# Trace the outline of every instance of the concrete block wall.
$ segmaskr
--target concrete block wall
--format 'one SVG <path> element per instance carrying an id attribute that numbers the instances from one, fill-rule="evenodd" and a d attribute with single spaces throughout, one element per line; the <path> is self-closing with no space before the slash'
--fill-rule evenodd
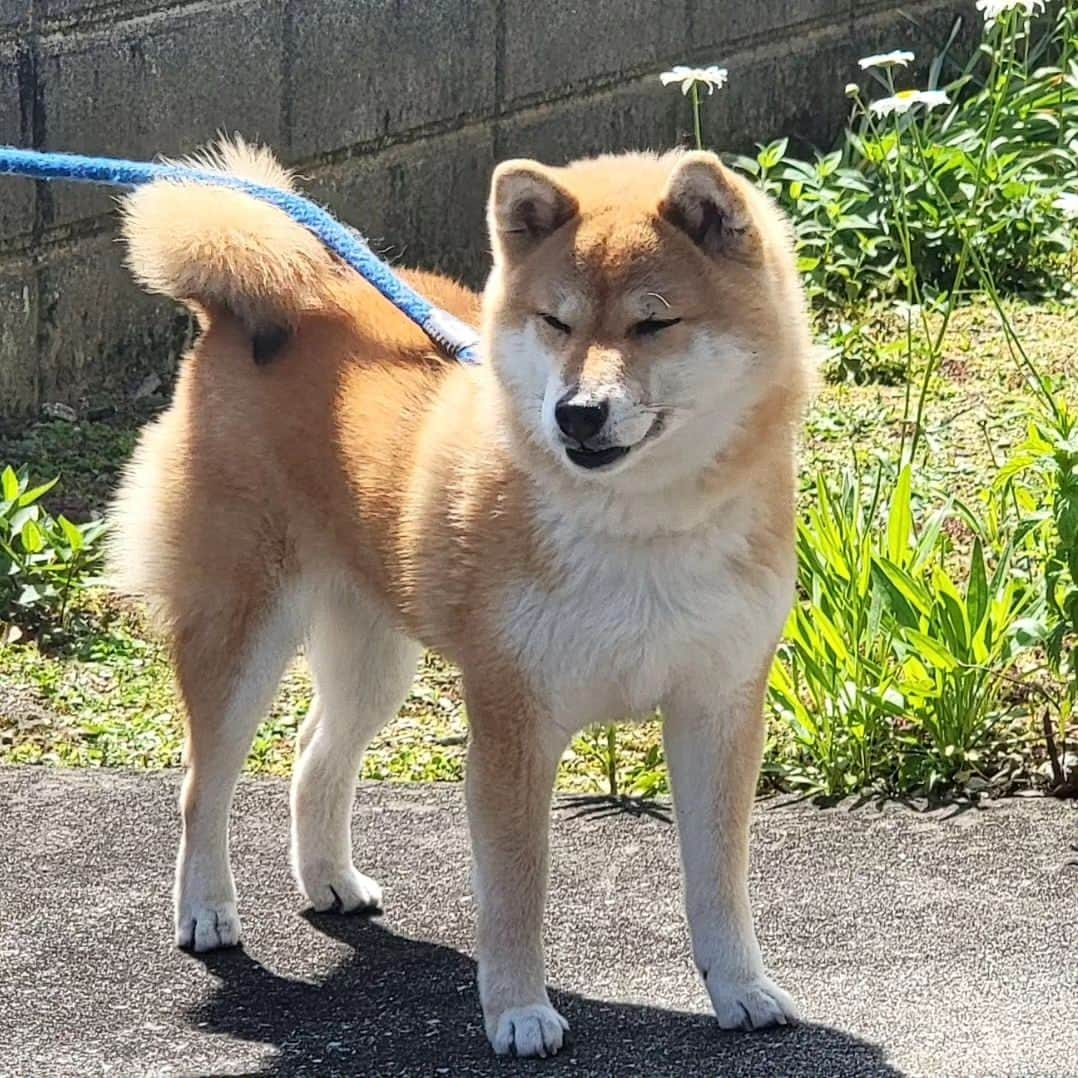
<path id="1" fill-rule="evenodd" d="M 707 138 L 717 148 L 741 148 L 782 133 L 818 146 L 831 142 L 846 113 L 843 85 L 856 75 L 856 57 L 880 47 L 918 46 L 928 56 L 959 14 L 975 18 L 970 0 L 458 0 L 0 0 L 0 142 L 40 148 L 136 157 L 186 153 L 224 130 L 267 142 L 306 178 L 305 188 L 396 260 L 444 269 L 479 285 L 487 267 L 483 201 L 494 162 L 523 154 L 558 163 L 583 154 L 630 148 L 665 148 L 685 140 L 691 123 L 688 105 L 675 90 L 661 88 L 656 73 L 677 62 L 720 63 L 730 68 L 730 86 L 707 103 Z M 85 406 L 131 390 L 151 370 L 169 372 L 188 332 L 188 320 L 174 305 L 142 295 L 127 277 L 115 239 L 114 191 L 3 178 L 0 182 L 0 421 L 29 416 L 50 400 Z"/>

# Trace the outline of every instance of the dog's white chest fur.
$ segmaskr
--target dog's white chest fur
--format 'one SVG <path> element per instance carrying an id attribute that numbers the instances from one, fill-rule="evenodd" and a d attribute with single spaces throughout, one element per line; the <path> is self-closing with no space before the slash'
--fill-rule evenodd
<path id="1" fill-rule="evenodd" d="M 792 579 L 760 570 L 754 561 L 748 526 L 752 507 L 726 514 L 724 519 L 679 535 L 659 534 L 646 538 L 599 538 L 565 516 L 553 524 L 546 538 L 556 567 L 549 581 L 518 582 L 505 597 L 502 622 L 504 635 L 536 693 L 561 727 L 577 728 L 597 722 L 649 715 L 682 677 L 699 677 L 702 670 L 731 688 L 756 675 L 783 626 L 792 591 Z"/>

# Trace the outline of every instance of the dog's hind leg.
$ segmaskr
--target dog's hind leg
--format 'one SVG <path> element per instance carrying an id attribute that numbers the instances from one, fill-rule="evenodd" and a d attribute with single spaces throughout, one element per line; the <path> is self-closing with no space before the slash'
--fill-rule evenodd
<path id="1" fill-rule="evenodd" d="M 268 708 L 285 667 L 297 648 L 299 633 L 296 620 L 284 604 L 253 606 L 245 602 L 243 610 L 194 611 L 188 623 L 179 620 L 174 628 L 173 655 L 177 678 L 188 711 L 187 768 L 181 795 L 183 830 L 174 885 L 176 944 L 201 952 L 237 944 L 242 933 L 229 857 L 228 826 L 233 792 L 256 728 Z"/>
<path id="2" fill-rule="evenodd" d="M 352 912 L 381 906 L 380 885 L 354 867 L 352 856 L 351 815 L 357 777 L 364 749 L 379 729 L 397 713 L 415 674 L 420 648 L 393 626 L 376 604 L 352 593 L 335 591 L 320 598 L 309 631 L 308 654 L 317 696 L 299 734 L 299 753 L 292 785 L 292 867 L 299 886 L 315 910 Z"/>

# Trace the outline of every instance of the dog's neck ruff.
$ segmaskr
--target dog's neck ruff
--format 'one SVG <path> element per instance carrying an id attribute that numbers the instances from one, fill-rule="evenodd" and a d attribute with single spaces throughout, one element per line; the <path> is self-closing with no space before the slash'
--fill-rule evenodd
<path id="1" fill-rule="evenodd" d="M 156 181 L 197 182 L 238 190 L 274 205 L 312 233 L 429 336 L 432 341 L 459 362 L 479 363 L 478 335 L 474 329 L 446 311 L 436 307 L 397 276 L 384 261 L 378 258 L 360 235 L 333 217 L 327 210 L 301 195 L 215 171 L 165 163 L 139 162 L 71 154 L 41 152 L 0 145 L 0 175 L 18 175 L 43 180 L 67 180 L 133 188 Z"/>

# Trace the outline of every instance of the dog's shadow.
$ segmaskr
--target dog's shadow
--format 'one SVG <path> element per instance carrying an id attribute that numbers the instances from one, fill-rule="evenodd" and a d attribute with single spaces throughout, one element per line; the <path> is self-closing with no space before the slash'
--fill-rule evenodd
<path id="1" fill-rule="evenodd" d="M 351 954 L 318 984 L 279 976 L 240 949 L 199 956 L 218 983 L 188 1017 L 209 1030 L 244 1040 L 275 1045 L 277 1056 L 258 1073 L 272 1075 L 504 1075 L 508 1073 L 676 1076 L 713 1075 L 852 1076 L 901 1075 L 884 1061 L 881 1049 L 835 1029 L 808 1024 L 749 1035 L 722 1032 L 709 1016 L 634 1005 L 608 1003 L 555 991 L 551 1000 L 571 1023 L 575 1038 L 556 1059 L 509 1061 L 492 1056 L 480 1019 L 473 961 L 455 950 L 398 936 L 368 918 L 307 914 L 312 926 L 351 947 Z"/>

